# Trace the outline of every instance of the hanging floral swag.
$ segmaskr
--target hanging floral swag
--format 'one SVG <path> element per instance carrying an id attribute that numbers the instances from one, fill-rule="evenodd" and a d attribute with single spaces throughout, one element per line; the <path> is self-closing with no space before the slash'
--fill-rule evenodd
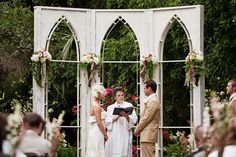
<path id="1" fill-rule="evenodd" d="M 153 67 L 156 63 L 157 65 L 157 60 L 156 56 L 154 56 L 151 54 L 147 54 L 143 56 L 142 55 L 140 66 L 140 75 L 143 81 L 143 82 L 147 80 L 152 79 L 153 75 Z"/>
<path id="2" fill-rule="evenodd" d="M 193 88 L 194 83 L 197 87 L 198 86 L 198 82 L 201 75 L 205 75 L 207 74 L 207 70 L 204 65 L 203 53 L 200 51 L 192 50 L 188 55 L 185 60 L 185 63 L 184 68 L 186 73 L 185 80 L 185 85 L 186 85 L 191 88 Z"/>
<path id="3" fill-rule="evenodd" d="M 42 81 L 44 79 L 44 75 L 43 64 L 45 63 L 49 63 L 47 62 L 52 60 L 52 58 L 51 54 L 47 51 L 44 51 L 46 50 L 39 48 L 41 49 L 39 49 L 35 52 L 34 53 L 31 58 L 32 62 L 33 60 L 32 66 L 32 70 L 33 68 L 32 73 L 34 78 L 39 86 L 41 87 L 43 86 Z"/>
<path id="4" fill-rule="evenodd" d="M 95 76 L 96 78 L 96 69 L 98 69 L 99 65 L 99 56 L 98 56 L 94 53 L 87 53 L 83 55 L 81 59 L 81 65 L 80 63 L 81 68 L 87 71 L 88 77 L 88 81 L 89 87 L 91 86 L 91 82 L 93 79 L 96 83 Z"/>

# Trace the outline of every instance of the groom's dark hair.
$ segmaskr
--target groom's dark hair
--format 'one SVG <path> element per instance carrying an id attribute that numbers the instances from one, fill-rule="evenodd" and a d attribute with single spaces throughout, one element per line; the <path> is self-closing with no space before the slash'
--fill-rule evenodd
<path id="1" fill-rule="evenodd" d="M 157 86 L 156 82 L 153 80 L 149 80 L 145 82 L 146 89 L 147 88 L 149 88 L 150 87 L 155 94 L 157 87 Z"/>

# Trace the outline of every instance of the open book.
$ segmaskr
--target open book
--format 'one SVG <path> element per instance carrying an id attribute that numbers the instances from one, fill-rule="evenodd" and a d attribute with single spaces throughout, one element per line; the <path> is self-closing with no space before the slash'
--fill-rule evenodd
<path id="1" fill-rule="evenodd" d="M 118 115 L 123 116 L 119 113 L 122 111 L 123 111 L 129 114 L 129 115 L 132 114 L 133 108 L 134 107 L 125 107 L 127 108 L 116 107 L 115 109 L 114 107 L 113 115 Z"/>

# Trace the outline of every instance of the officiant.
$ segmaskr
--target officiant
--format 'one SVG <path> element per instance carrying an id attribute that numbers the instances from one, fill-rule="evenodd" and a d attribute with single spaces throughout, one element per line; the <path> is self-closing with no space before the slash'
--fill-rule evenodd
<path id="1" fill-rule="evenodd" d="M 118 87 L 114 89 L 113 94 L 116 101 L 114 104 L 110 105 L 107 109 L 107 116 L 105 120 L 105 125 L 107 129 L 108 139 L 108 140 L 105 145 L 105 156 L 108 157 L 132 157 L 132 136 L 133 138 L 132 128 L 135 124 L 137 121 L 137 116 L 134 108 L 132 104 L 128 102 L 124 101 L 124 91 L 122 87 Z"/>

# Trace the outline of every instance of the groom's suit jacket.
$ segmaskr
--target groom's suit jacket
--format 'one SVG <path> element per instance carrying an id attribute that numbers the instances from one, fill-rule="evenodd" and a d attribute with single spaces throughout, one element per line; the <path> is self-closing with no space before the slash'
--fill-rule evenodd
<path id="1" fill-rule="evenodd" d="M 236 115 L 236 93 L 233 93 L 230 97 L 229 99 L 230 101 L 227 107 L 227 115 L 229 119 L 235 117 Z"/>
<path id="2" fill-rule="evenodd" d="M 142 110 L 140 121 L 136 128 L 136 131 L 140 132 L 140 142 L 144 142 L 157 143 L 158 133 L 159 124 L 160 114 L 160 103 L 157 96 L 156 95 L 152 97 L 145 103 L 143 111 Z"/>

